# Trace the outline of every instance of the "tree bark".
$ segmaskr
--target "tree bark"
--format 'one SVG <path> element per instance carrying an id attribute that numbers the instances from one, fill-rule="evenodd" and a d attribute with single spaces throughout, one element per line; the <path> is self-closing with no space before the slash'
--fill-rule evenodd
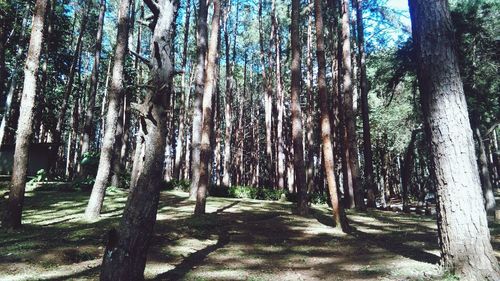
<path id="1" fill-rule="evenodd" d="M 229 4 L 227 9 L 225 25 L 225 32 L 224 36 L 225 44 L 226 76 L 225 116 L 225 127 L 224 147 L 223 170 L 223 176 L 222 185 L 228 188 L 231 184 L 231 175 L 230 171 L 231 151 L 232 120 L 232 106 L 233 98 L 232 96 L 234 80 L 232 73 L 234 65 L 234 53 L 232 62 L 230 58 L 229 19 L 231 5 Z M 236 40 L 236 35 L 237 19 L 234 23 L 233 32 Z M 237 44 L 235 39 L 233 44 Z"/>
<path id="2" fill-rule="evenodd" d="M 500 280 L 500 269 L 490 242 L 490 237 L 482 195 L 474 148 L 472 132 L 456 55 L 454 48 L 455 38 L 447 1 L 417 0 L 409 0 L 413 37 L 417 58 L 417 72 L 426 130 L 431 151 L 431 158 L 433 169 L 431 175 L 435 181 L 437 190 L 438 217 L 437 221 L 442 265 L 463 280 Z"/>
<path id="3" fill-rule="evenodd" d="M 144 158 L 140 161 L 142 168 L 136 181 L 130 184 L 130 192 L 125 209 L 118 231 L 112 230 L 105 250 L 101 273 L 100 280 L 113 281 L 118 280 L 129 281 L 144 280 L 144 271 L 149 244 L 152 236 L 158 206 L 167 132 L 167 111 L 169 107 L 173 74 L 172 47 L 173 38 L 171 33 L 177 7 L 174 1 L 162 0 L 155 2 L 147 0 L 145 2 L 154 15 L 154 25 L 151 43 L 151 71 L 152 77 L 151 88 L 139 107 L 142 136 L 144 140 Z M 126 38 L 127 33 L 122 38 Z"/>
<path id="4" fill-rule="evenodd" d="M 209 169 L 212 152 L 210 141 L 210 136 L 212 132 L 213 122 L 212 116 L 213 112 L 212 107 L 212 96 L 214 91 L 216 80 L 217 48 L 220 20 L 220 4 L 218 0 L 212 0 L 214 13 L 213 12 L 207 58 L 207 64 L 203 97 L 203 123 L 201 140 L 200 163 L 200 174 L 199 183 L 197 191 L 196 204 L 194 214 L 199 215 L 205 213 L 206 198 L 209 181 Z"/>
<path id="5" fill-rule="evenodd" d="M 191 150 L 191 175 L 190 198 L 194 199 L 196 196 L 199 183 L 200 171 L 200 148 L 203 117 L 203 112 L 202 112 L 205 75 L 205 63 L 206 59 L 208 34 L 207 27 L 208 8 L 205 0 L 200 0 L 198 6 L 197 40 L 197 60 L 195 86 L 195 95 L 193 105 L 193 112 Z"/>
<path id="6" fill-rule="evenodd" d="M 342 88 L 343 100 L 344 122 L 345 127 L 344 140 L 344 149 L 346 161 L 349 190 L 350 196 L 352 190 L 353 199 L 349 197 L 349 202 L 348 207 L 352 206 L 353 200 L 356 208 L 362 210 L 365 208 L 364 203 L 363 192 L 360 188 L 359 179 L 359 165 L 356 150 L 356 136 L 355 113 L 353 110 L 353 95 L 352 72 L 351 50 L 349 16 L 349 0 L 342 0 L 342 21 L 342 75 L 343 79 Z"/>
<path id="7" fill-rule="evenodd" d="M 373 170 L 373 154 L 371 144 L 371 139 L 369 115 L 368 90 L 368 81 L 366 71 L 366 56 L 364 48 L 364 35 L 363 12 L 363 0 L 354 0 L 356 11 L 357 29 L 358 63 L 360 74 L 360 81 L 359 81 L 361 96 L 361 111 L 363 126 L 363 146 L 364 166 L 365 188 L 367 192 L 367 207 L 373 208 L 376 207 L 375 202 L 375 193 L 376 187 Z"/>
<path id="8" fill-rule="evenodd" d="M 21 227 L 22 211 L 23 206 L 29 155 L 29 147 L 33 133 L 33 121 L 39 62 L 43 39 L 44 21 L 47 4 L 47 0 L 37 0 L 35 4 L 30 40 L 24 73 L 24 79 L 22 96 L 20 108 L 20 115 L 16 135 L 16 141 L 14 155 L 13 170 L 8 201 L 3 220 L 2 227 L 7 228 L 17 228 Z"/>
<path id="9" fill-rule="evenodd" d="M 90 79 L 90 90 L 88 96 L 88 100 L 85 115 L 83 133 L 82 146 L 81 150 L 82 156 L 89 152 L 95 136 L 94 119 L 95 104 L 99 77 L 100 56 L 102 45 L 102 37 L 104 22 L 104 17 L 106 8 L 106 4 L 105 0 L 101 0 L 98 21 L 97 33 L 95 41 L 94 61 Z M 82 173 L 86 173 L 85 172 L 82 168 Z"/>
<path id="10" fill-rule="evenodd" d="M 300 36 L 300 0 L 292 0 L 291 21 L 291 94 L 291 110 L 292 132 L 292 138 L 294 154 L 293 156 L 294 160 L 295 182 L 297 187 L 298 199 L 298 211 L 300 215 L 304 215 L 308 213 L 308 202 L 306 190 L 306 176 L 304 164 L 303 136 L 302 123 L 302 115 L 299 96 L 301 89 L 301 59 Z"/>
<path id="11" fill-rule="evenodd" d="M 488 161 L 486 153 L 485 144 L 481 135 L 480 129 L 476 126 L 474 129 L 474 133 L 477 141 L 478 147 L 478 153 L 479 157 L 478 158 L 480 182 L 482 187 L 485 206 L 486 211 L 489 213 L 494 213 L 496 208 L 496 204 L 495 199 L 491 178 L 490 171 L 488 165 Z"/>
<path id="12" fill-rule="evenodd" d="M 321 0 L 314 0 L 316 35 L 318 71 L 318 90 L 320 101 L 320 125 L 323 154 L 323 165 L 329 192 L 335 226 L 340 228 L 344 231 L 348 231 L 348 225 L 346 216 L 343 208 L 341 204 L 339 204 L 338 188 L 334 172 L 334 156 L 331 135 L 331 125 L 328 104 L 326 77 L 326 64 L 323 27 L 323 17 Z"/>
<path id="13" fill-rule="evenodd" d="M 111 88 L 108 94 L 108 108 L 105 123 L 105 128 L 100 155 L 98 170 L 95 181 L 89 201 L 85 211 L 85 215 L 86 219 L 91 220 L 97 219 L 100 214 L 106 189 L 111 171 L 111 166 L 114 150 L 115 136 L 119 115 L 121 101 L 124 93 L 124 68 L 125 60 L 128 50 L 129 20 L 129 0 L 121 0 L 119 8 L 118 27 L 117 38 L 115 50 L 111 81 Z"/>

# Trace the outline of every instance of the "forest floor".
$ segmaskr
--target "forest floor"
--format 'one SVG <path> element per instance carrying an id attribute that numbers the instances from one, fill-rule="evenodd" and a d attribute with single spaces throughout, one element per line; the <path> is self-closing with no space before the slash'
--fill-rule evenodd
<path id="1" fill-rule="evenodd" d="M 452 276 L 442 273 L 437 266 L 439 255 L 434 218 L 373 210 L 363 213 L 348 210 L 348 216 L 354 231 L 350 234 L 340 233 L 331 227 L 331 216 L 327 206 L 313 206 L 308 217 L 300 217 L 292 213 L 294 204 L 268 201 L 209 197 L 207 205 L 207 215 L 198 218 L 191 215 L 194 203 L 188 200 L 186 193 L 175 191 L 163 191 L 145 274 L 147 280 L 366 280 L 455 280 Z M 80 191 L 57 191 L 31 187 L 27 192 L 23 216 L 23 230 L 11 232 L 0 231 L 0 280 L 96 280 L 98 276 L 107 231 L 118 224 L 126 199 L 126 192 L 118 189 L 108 189 L 101 220 L 91 223 L 84 221 L 81 217 L 90 194 Z M 491 223 L 496 256 L 500 258 L 500 225 Z M 3 195 L 0 208 L 4 209 L 5 201 Z M 0 189 L 2 195 L 7 189 Z"/>

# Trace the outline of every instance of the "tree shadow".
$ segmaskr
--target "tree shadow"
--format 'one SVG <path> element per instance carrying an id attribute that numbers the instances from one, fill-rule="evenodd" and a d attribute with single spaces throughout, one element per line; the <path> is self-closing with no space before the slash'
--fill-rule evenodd
<path id="1" fill-rule="evenodd" d="M 228 232 L 224 232 L 220 234 L 216 244 L 208 246 L 191 254 L 183 260 L 180 264 L 176 265 L 173 269 L 161 274 L 157 276 L 153 280 L 180 280 L 191 270 L 196 266 L 202 263 L 209 254 L 223 247 L 230 242 L 230 238 Z M 235 202 L 236 204 L 239 202 Z"/>

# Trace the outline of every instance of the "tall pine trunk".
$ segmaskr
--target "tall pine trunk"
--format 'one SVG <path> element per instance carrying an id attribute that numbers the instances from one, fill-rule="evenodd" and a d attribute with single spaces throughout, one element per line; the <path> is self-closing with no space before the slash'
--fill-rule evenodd
<path id="1" fill-rule="evenodd" d="M 131 183 L 130 192 L 118 231 L 111 230 L 105 252 L 101 272 L 100 280 L 112 281 L 119 280 L 128 281 L 143 280 L 147 253 L 151 239 L 156 218 L 159 199 L 167 132 L 167 112 L 172 91 L 173 64 L 172 55 L 172 27 L 175 17 L 176 6 L 173 1 L 161 0 L 157 3 L 145 2 L 155 16 L 153 20 L 154 25 L 151 43 L 151 87 L 143 101 L 138 107 L 140 113 L 141 133 L 144 140 L 144 156 L 140 161 L 140 170 L 136 181 Z M 123 0 L 121 8 L 126 5 Z"/>
<path id="2" fill-rule="evenodd" d="M 205 212 L 206 198 L 209 181 L 209 170 L 212 152 L 210 141 L 212 130 L 213 121 L 212 117 L 213 113 L 212 104 L 212 98 L 215 88 L 216 79 L 217 50 L 220 19 L 220 4 L 218 0 L 213 0 L 213 9 L 214 9 L 211 26 L 211 32 L 209 42 L 207 58 L 207 64 L 203 97 L 203 124 L 201 134 L 200 168 L 199 184 L 197 190 L 195 214 L 204 214 Z"/>
<path id="3" fill-rule="evenodd" d="M 308 212 L 308 208 L 306 184 L 306 176 L 304 164 L 303 132 L 302 125 L 302 113 L 300 103 L 301 81 L 301 59 L 300 36 L 300 0 L 292 0 L 291 21 L 291 111 L 292 133 L 292 140 L 294 153 L 293 157 L 295 176 L 295 183 L 297 187 L 298 199 L 298 213 L 304 215 Z"/>
<path id="4" fill-rule="evenodd" d="M 346 216 L 343 208 L 339 201 L 338 189 L 334 171 L 334 158 L 333 147 L 331 137 L 331 125 L 328 104 L 326 77 L 326 64 L 323 28 L 324 28 L 323 21 L 322 7 L 321 0 L 314 0 L 316 35 L 318 71 L 318 89 L 320 101 L 320 122 L 321 138 L 323 153 L 323 165 L 329 191 L 335 225 L 345 231 L 349 230 Z"/>
<path id="5" fill-rule="evenodd" d="M 203 99 L 205 76 L 205 64 L 207 52 L 208 38 L 207 24 L 208 8 L 205 0 L 200 0 L 198 6 L 197 40 L 197 60 L 195 86 L 195 95 L 193 105 L 192 137 L 191 144 L 191 176 L 190 197 L 194 199 L 196 196 L 196 192 L 198 188 L 200 173 L 200 154 L 201 136 L 203 116 L 202 108 L 203 104 Z"/>
<path id="6" fill-rule="evenodd" d="M 94 117 L 95 105 L 97 90 L 99 76 L 100 56 L 102 44 L 102 37 L 104 22 L 104 18 L 106 7 L 105 0 L 101 0 L 98 21 L 97 33 L 95 41 L 94 61 L 90 79 L 90 90 L 88 96 L 88 100 L 85 115 L 83 131 L 82 147 L 81 150 L 82 155 L 85 155 L 85 153 L 89 152 L 95 136 L 94 131 L 95 131 L 94 124 Z M 85 172 L 82 170 L 83 174 Z"/>
<path id="7" fill-rule="evenodd" d="M 376 187 L 373 169 L 373 156 L 371 144 L 371 139 L 369 115 L 368 92 L 368 82 L 366 70 L 366 56 L 364 48 L 364 35 L 363 12 L 363 0 L 353 0 L 355 4 L 356 10 L 357 29 L 358 63 L 360 74 L 360 82 L 359 80 L 361 99 L 361 111 L 363 127 L 363 141 L 364 171 L 365 189 L 367 192 L 367 206 L 371 208 L 376 207 L 375 202 L 375 193 Z"/>
<path id="8" fill-rule="evenodd" d="M 490 242 L 490 237 L 474 149 L 473 136 L 470 124 L 456 53 L 454 48 L 455 38 L 447 1 L 421 0 L 409 0 L 413 37 L 417 58 L 417 72 L 427 135 L 431 150 L 433 170 L 431 174 L 435 181 L 437 192 L 438 217 L 437 222 L 442 265 L 463 280 L 500 280 L 500 269 Z"/>
<path id="9" fill-rule="evenodd" d="M 129 20 L 129 6 L 130 4 L 128 0 L 121 0 L 119 8 L 118 28 L 111 82 L 111 88 L 108 94 L 108 108 L 105 123 L 105 128 L 100 155 L 98 170 L 87 207 L 86 206 L 85 215 L 86 219 L 91 220 L 97 219 L 100 214 L 108 181 L 112 167 L 111 165 L 114 152 L 115 136 L 119 115 L 121 101 L 124 93 L 124 68 L 125 60 L 128 50 Z"/>
<path id="10" fill-rule="evenodd" d="M 43 39 L 44 21 L 47 4 L 47 0 L 37 0 L 35 4 L 32 25 L 31 34 L 26 62 L 24 72 L 24 79 L 22 96 L 20 108 L 20 113 L 16 135 L 16 142 L 15 146 L 13 168 L 9 196 L 1 227 L 8 228 L 19 228 L 21 224 L 23 206 L 29 155 L 29 148 L 33 133 L 33 122 L 38 70 Z"/>

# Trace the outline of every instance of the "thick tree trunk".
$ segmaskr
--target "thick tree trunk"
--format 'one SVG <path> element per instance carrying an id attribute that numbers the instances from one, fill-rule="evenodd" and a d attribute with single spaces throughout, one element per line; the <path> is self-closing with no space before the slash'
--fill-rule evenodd
<path id="1" fill-rule="evenodd" d="M 292 133 L 292 138 L 294 154 L 293 156 L 294 160 L 295 182 L 297 187 L 298 199 L 298 210 L 299 214 L 304 215 L 308 212 L 308 202 L 306 188 L 306 177 L 304 163 L 303 132 L 302 127 L 302 115 L 300 103 L 301 79 L 301 59 L 300 36 L 300 0 L 292 0 L 291 21 L 291 90 L 291 111 Z"/>
<path id="2" fill-rule="evenodd" d="M 11 180 L 10 191 L 8 200 L 2 223 L 2 227 L 7 228 L 18 228 L 21 226 L 22 210 L 23 206 L 29 155 L 29 147 L 33 133 L 33 121 L 35 100 L 37 83 L 37 76 L 43 39 L 44 21 L 47 4 L 47 0 L 37 0 L 35 4 L 30 40 L 24 73 L 24 79 L 23 90 L 20 108 L 20 114 L 16 136 L 16 141 L 14 154 L 13 171 Z"/>
<path id="3" fill-rule="evenodd" d="M 352 72 L 351 49 L 349 18 L 349 0 L 342 0 L 342 73 L 343 81 L 342 86 L 343 100 L 344 122 L 345 127 L 344 142 L 345 159 L 348 171 L 347 175 L 348 177 L 347 182 L 349 186 L 349 192 L 353 192 L 355 207 L 361 210 L 365 208 L 363 194 L 363 192 L 359 183 L 359 165 L 356 151 L 356 126 L 355 113 L 353 109 L 353 95 Z M 352 203 L 352 199 L 349 201 L 351 206 Z"/>
<path id="4" fill-rule="evenodd" d="M 212 130 L 213 121 L 212 116 L 213 112 L 212 105 L 212 96 L 214 91 L 216 80 L 217 48 L 220 20 L 220 4 L 218 0 L 213 0 L 213 13 L 211 27 L 211 31 L 208 49 L 205 82 L 203 97 L 203 123 L 201 140 L 200 163 L 200 176 L 196 199 L 195 214 L 197 215 L 205 213 L 206 198 L 209 181 L 209 169 L 212 152 L 210 141 Z"/>
<path id="5" fill-rule="evenodd" d="M 191 150 L 191 177 L 190 198 L 194 199 L 197 195 L 196 194 L 199 185 L 200 169 L 200 151 L 203 116 L 202 105 L 203 107 L 203 99 L 205 76 L 205 63 L 207 50 L 208 40 L 207 22 L 208 8 L 205 0 L 200 0 L 198 6 L 197 40 L 197 60 L 195 86 L 195 95 L 193 105 L 193 112 Z"/>
<path id="6" fill-rule="evenodd" d="M 354 0 L 356 11 L 357 29 L 358 63 L 360 74 L 360 81 L 359 81 L 361 96 L 361 110 L 363 126 L 363 145 L 365 188 L 367 192 L 367 207 L 374 208 L 375 206 L 375 192 L 376 186 L 373 171 L 373 156 L 371 144 L 370 124 L 369 117 L 368 90 L 368 81 L 366 71 L 366 56 L 364 48 L 364 35 L 363 12 L 362 3 L 363 5 L 363 0 Z"/>
<path id="7" fill-rule="evenodd" d="M 438 232 L 441 251 L 442 265 L 463 280 L 500 280 L 500 269 L 490 242 L 490 235 L 482 195 L 474 148 L 473 138 L 456 55 L 453 47 L 455 43 L 452 24 L 448 7 L 448 1 L 409 0 L 413 38 L 416 49 L 418 78 L 426 129 L 430 143 L 433 169 L 432 175 L 437 186 L 438 220 Z"/>
<path id="8" fill-rule="evenodd" d="M 334 157 L 331 136 L 331 125 L 328 104 L 326 77 L 326 64 L 323 28 L 323 17 L 321 0 L 314 0 L 316 35 L 318 71 L 318 89 L 320 101 L 320 125 L 323 154 L 323 165 L 329 191 L 335 225 L 345 231 L 349 230 L 346 216 L 343 207 L 339 202 L 338 189 L 334 171 Z"/>
<path id="9" fill-rule="evenodd" d="M 81 152 L 83 156 L 88 152 L 89 152 L 95 136 L 94 119 L 95 104 L 96 98 L 99 75 L 100 57 L 101 50 L 102 44 L 102 37 L 104 22 L 104 17 L 106 8 L 105 4 L 105 0 L 101 0 L 98 21 L 97 33 L 95 41 L 94 61 L 90 79 L 90 90 L 88 96 L 88 100 L 85 115 L 83 131 L 83 135 Z M 82 173 L 86 172 L 82 170 Z"/>
<path id="10" fill-rule="evenodd" d="M 120 105 L 124 92 L 124 68 L 125 60 L 128 50 L 129 20 L 129 0 L 121 0 L 119 8 L 118 28 L 111 82 L 111 88 L 108 94 L 108 108 L 105 121 L 106 125 L 101 148 L 97 175 L 95 181 L 89 201 L 85 211 L 85 215 L 86 219 L 91 220 L 97 219 L 100 214 L 106 189 L 111 171 L 111 167 L 114 149 L 115 137 L 119 115 Z"/>
<path id="11" fill-rule="evenodd" d="M 160 0 L 157 4 L 149 1 L 145 1 L 155 16 L 155 25 L 152 36 L 151 47 L 152 60 L 151 65 L 152 81 L 151 85 L 153 89 L 149 91 L 139 109 L 141 116 L 141 129 L 144 140 L 144 157 L 140 162 L 142 167 L 136 181 L 130 184 L 130 192 L 125 209 L 118 231 L 111 230 L 105 252 L 101 272 L 100 280 L 113 281 L 118 280 L 129 281 L 143 280 L 147 253 L 156 219 L 157 208 L 159 200 L 160 188 L 167 134 L 167 113 L 171 91 L 173 68 L 172 53 L 172 41 L 171 32 L 176 6 L 173 2 L 166 0 Z"/>

